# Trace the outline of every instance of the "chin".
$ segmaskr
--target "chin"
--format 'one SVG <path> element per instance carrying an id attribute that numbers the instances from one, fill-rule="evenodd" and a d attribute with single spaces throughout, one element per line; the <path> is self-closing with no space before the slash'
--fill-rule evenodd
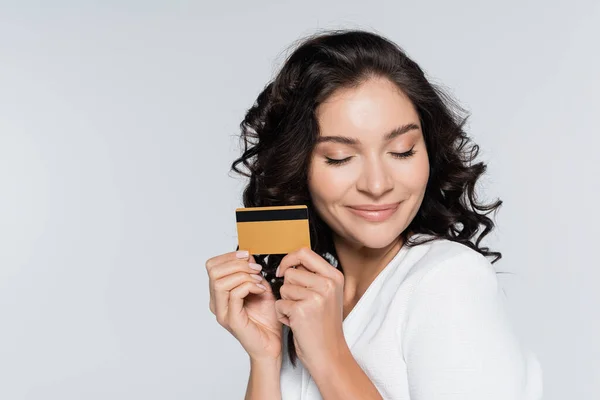
<path id="1" fill-rule="evenodd" d="M 352 232 L 352 242 L 361 246 L 373 249 L 380 249 L 384 248 L 388 246 L 392 243 L 396 241 L 402 232 L 401 230 L 399 231 L 395 230 L 392 232 L 385 227 L 381 227 L 378 232 L 376 228 L 370 232 L 365 230 L 358 232 Z"/>
<path id="2" fill-rule="evenodd" d="M 398 239 L 398 236 L 392 236 L 394 237 L 376 238 L 370 237 L 363 240 L 361 240 L 361 244 L 365 247 L 373 249 L 381 249 L 386 247 Z"/>

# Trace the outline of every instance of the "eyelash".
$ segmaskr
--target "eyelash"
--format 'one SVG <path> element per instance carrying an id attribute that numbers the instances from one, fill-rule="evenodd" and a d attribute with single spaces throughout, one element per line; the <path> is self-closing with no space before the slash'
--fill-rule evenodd
<path id="1" fill-rule="evenodd" d="M 403 159 L 408 158 L 415 154 L 414 147 L 412 148 L 408 152 L 402 153 L 389 153 L 396 158 L 401 159 Z M 333 159 L 326 157 L 326 163 L 332 165 L 340 165 L 345 163 L 349 161 L 352 157 L 349 157 L 341 160 Z"/>

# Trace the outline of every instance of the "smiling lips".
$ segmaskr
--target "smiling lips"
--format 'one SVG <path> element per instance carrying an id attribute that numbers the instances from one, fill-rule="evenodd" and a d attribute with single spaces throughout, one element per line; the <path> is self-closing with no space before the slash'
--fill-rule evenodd
<path id="1" fill-rule="evenodd" d="M 369 221 L 374 222 L 380 222 L 385 220 L 395 213 L 396 210 L 398 209 L 399 203 L 391 203 L 393 204 L 373 205 L 364 205 L 348 206 L 349 210 L 353 213 Z"/>

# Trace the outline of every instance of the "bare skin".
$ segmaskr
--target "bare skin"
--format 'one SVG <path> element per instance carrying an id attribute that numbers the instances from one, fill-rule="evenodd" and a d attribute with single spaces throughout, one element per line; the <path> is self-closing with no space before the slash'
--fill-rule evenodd
<path id="1" fill-rule="evenodd" d="M 344 317 L 348 314 L 374 279 L 402 246 L 399 236 L 411 222 L 422 203 L 429 175 L 429 161 L 425 142 L 418 115 L 410 100 L 388 80 L 377 78 L 365 82 L 357 88 L 338 91 L 317 109 L 320 132 L 320 141 L 314 149 L 310 166 L 308 186 L 314 206 L 321 217 L 333 230 L 335 248 L 344 270 Z M 384 222 L 369 222 L 351 213 L 347 206 L 365 204 L 386 204 L 400 202 L 398 210 Z M 395 128 L 414 124 L 416 129 L 410 129 L 390 140 L 385 139 L 386 134 Z M 342 143 L 336 136 L 348 137 L 360 143 L 356 144 Z M 327 164 L 327 158 L 338 160 L 348 160 L 339 165 Z M 408 157 L 398 158 L 393 153 L 406 153 L 411 150 L 415 153 Z"/>
<path id="2" fill-rule="evenodd" d="M 238 340 L 249 355 L 252 360 L 275 360 L 281 356 L 281 331 L 282 325 L 277 319 L 275 311 L 275 298 L 270 286 L 257 270 L 250 268 L 251 263 L 257 265 L 253 257 L 247 254 L 240 258 L 236 256 L 236 252 L 229 252 L 207 260 L 206 267 L 209 277 L 210 302 L 209 307 L 212 313 L 216 316 L 218 323 L 231 333 Z"/>
<path id="3" fill-rule="evenodd" d="M 344 270 L 343 275 L 310 249 L 304 248 L 286 255 L 281 261 L 279 275 L 285 277 L 281 289 L 282 299 L 276 301 L 268 283 L 261 279 L 265 289 L 258 287 L 251 276 L 259 273 L 248 267 L 253 258 L 237 259 L 234 251 L 207 260 L 211 294 L 210 307 L 218 322 L 236 337 L 251 357 L 251 370 L 246 399 L 280 399 L 279 377 L 281 364 L 281 328 L 284 323 L 293 330 L 298 355 L 313 377 L 324 399 L 382 399 L 375 387 L 354 359 L 344 340 L 342 323 L 375 278 L 403 246 L 400 236 L 415 216 L 423 200 L 429 175 L 429 163 L 426 146 L 418 115 L 410 100 L 387 79 L 374 78 L 366 81 L 356 88 L 340 90 L 318 107 L 317 114 L 320 131 L 320 137 L 310 160 L 308 186 L 315 210 L 332 229 L 335 248 Z M 352 212 L 350 206 L 397 204 L 395 211 L 386 220 L 373 222 Z M 330 160 L 342 160 L 334 165 Z"/>

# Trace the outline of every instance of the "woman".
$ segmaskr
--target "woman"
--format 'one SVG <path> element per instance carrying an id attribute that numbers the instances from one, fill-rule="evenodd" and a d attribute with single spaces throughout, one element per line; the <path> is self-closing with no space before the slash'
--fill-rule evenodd
<path id="1" fill-rule="evenodd" d="M 396 45 L 381 36 L 366 31 L 332 31 L 306 38 L 290 55 L 274 80 L 266 86 L 241 124 L 244 152 L 231 168 L 251 179 L 243 194 L 244 207 L 303 204 L 309 207 L 312 249 L 303 248 L 286 255 L 249 255 L 244 249 L 210 258 L 206 263 L 210 284 L 210 308 L 219 322 L 237 338 L 250 356 L 251 371 L 245 399 L 348 399 L 475 400 L 540 399 L 542 394 L 542 372 L 537 360 L 515 337 L 492 264 L 502 255 L 478 244 L 495 225 L 486 215 L 501 206 L 501 201 L 485 206 L 476 201 L 475 184 L 487 167 L 481 162 L 472 164 L 479 150 L 476 145 L 469 147 L 457 104 L 427 80 L 422 70 Z M 250 170 L 246 174 L 236 167 L 241 163 Z"/>

